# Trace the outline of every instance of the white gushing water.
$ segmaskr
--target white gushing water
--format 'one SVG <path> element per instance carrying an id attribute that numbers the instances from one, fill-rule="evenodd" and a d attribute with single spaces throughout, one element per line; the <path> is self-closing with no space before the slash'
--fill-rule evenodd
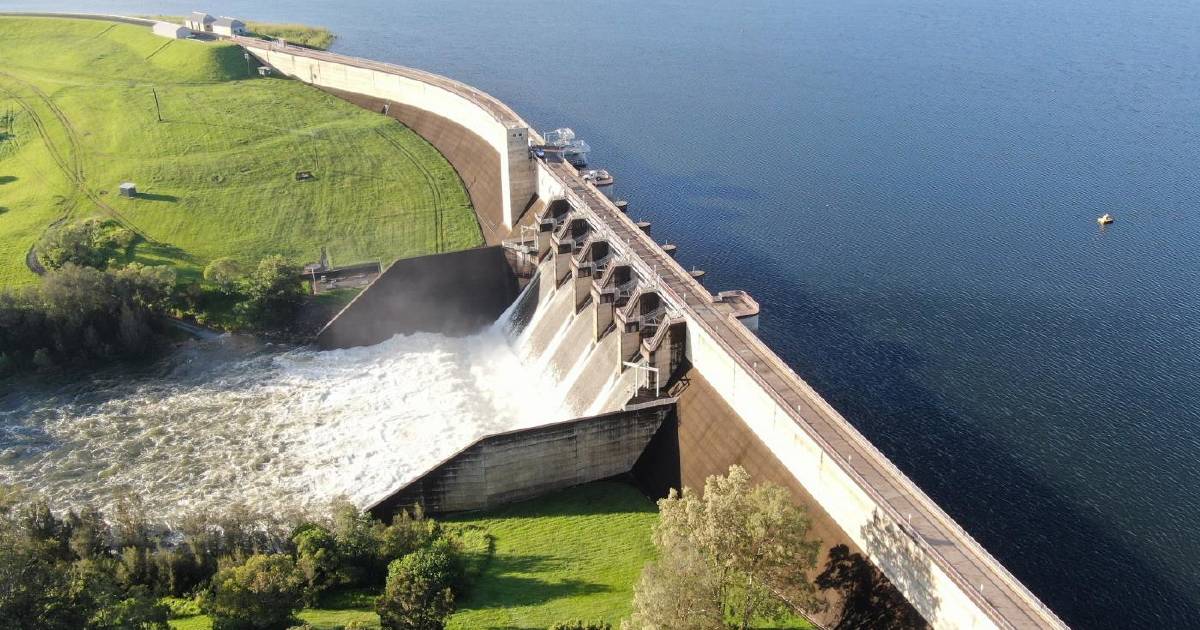
<path id="1" fill-rule="evenodd" d="M 110 369 L 65 383 L 15 384 L 15 391 L 0 392 L 0 482 L 43 492 L 58 508 L 90 502 L 108 508 L 124 493 L 138 494 L 152 513 L 171 518 L 202 510 L 222 510 L 235 501 L 265 512 L 320 508 L 339 496 L 363 506 L 382 498 L 484 435 L 618 409 L 632 385 L 615 371 L 616 357 L 596 359 L 597 344 L 579 331 L 571 341 L 559 339 L 585 327 L 564 289 L 541 294 L 530 324 L 515 332 L 509 313 L 480 334 L 457 338 L 434 334 L 402 335 L 372 347 L 330 351 L 270 348 L 244 338 L 230 337 L 185 345 L 160 362 L 142 370 Z"/>

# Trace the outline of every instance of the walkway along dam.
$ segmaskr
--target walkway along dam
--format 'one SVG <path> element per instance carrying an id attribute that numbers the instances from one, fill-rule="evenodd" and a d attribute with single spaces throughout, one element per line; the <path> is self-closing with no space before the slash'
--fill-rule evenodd
<path id="1" fill-rule="evenodd" d="M 712 295 L 637 225 L 566 163 L 532 158 L 530 148 L 542 138 L 508 106 L 473 87 L 424 71 L 250 38 L 234 39 L 256 58 L 278 72 L 341 95 L 365 107 L 394 116 L 423 135 L 449 158 L 467 185 L 489 244 L 503 246 L 505 258 L 529 280 L 517 304 L 527 346 L 544 360 L 560 362 L 573 381 L 569 391 L 591 418 L 535 429 L 523 444 L 505 435 L 481 440 L 393 497 L 398 501 L 428 496 L 434 486 L 450 508 L 465 497 L 489 493 L 486 457 L 499 457 L 504 463 L 489 479 L 519 486 L 499 489 L 489 499 L 502 499 L 629 470 L 650 483 L 701 488 L 704 478 L 737 462 L 757 477 L 782 484 L 810 507 L 816 531 L 828 545 L 843 541 L 864 552 L 895 584 L 910 602 L 935 628 L 1056 628 L 1064 624 L 765 345 L 742 320 L 757 322 L 757 304 L 739 292 Z M 378 342 L 345 317 L 357 309 L 379 314 L 412 300 L 390 300 L 382 286 L 369 288 L 321 333 L 321 344 L 350 345 Z M 652 438 L 648 429 L 660 415 L 664 420 Z M 449 490 L 445 481 L 457 478 L 465 484 Z M 455 274 L 446 282 L 458 282 L 473 274 Z M 635 461 L 627 449 L 646 448 Z M 612 455 L 604 466 L 596 449 Z"/>
<path id="2" fill-rule="evenodd" d="M 436 511 L 474 509 L 612 475 L 631 473 L 645 486 L 661 493 L 668 487 L 702 487 L 705 477 L 740 463 L 757 479 L 779 483 L 810 508 L 815 533 L 828 547 L 842 542 L 866 555 L 934 628 L 1064 628 L 1061 621 L 765 345 L 750 329 L 757 324 L 758 304 L 741 292 L 711 293 L 649 236 L 649 226 L 633 222 L 568 164 L 534 157 L 529 148 L 542 140 L 516 112 L 490 95 L 448 78 L 409 68 L 245 37 L 232 37 L 260 64 L 408 124 L 444 154 L 467 184 L 488 248 L 398 261 L 324 328 L 317 342 L 326 347 L 369 345 L 412 330 L 466 331 L 494 321 L 507 326 L 524 356 L 553 370 L 575 418 L 487 436 L 467 445 L 374 504 L 377 511 L 420 500 Z M 148 24 L 137 19 L 87 16 Z"/>

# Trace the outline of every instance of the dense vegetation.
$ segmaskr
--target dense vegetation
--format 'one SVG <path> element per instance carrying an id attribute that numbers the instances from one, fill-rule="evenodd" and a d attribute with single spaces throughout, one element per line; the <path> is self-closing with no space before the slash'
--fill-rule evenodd
<path id="1" fill-rule="evenodd" d="M 16 371 L 32 369 L 49 369 L 64 363 L 146 355 L 162 341 L 162 314 L 168 305 L 175 282 L 174 272 L 166 267 L 144 267 L 136 263 L 115 271 L 103 271 L 66 262 L 62 268 L 48 273 L 41 285 L 6 291 L 0 289 L 0 377 Z"/>
<path id="2" fill-rule="evenodd" d="M 591 484 L 487 513 L 439 523 L 416 510 L 402 513 L 388 526 L 343 503 L 318 519 L 280 519 L 235 508 L 221 518 L 199 515 L 177 524 L 172 533 L 155 528 L 135 501 L 124 500 L 108 515 L 87 507 L 57 517 L 43 500 L 0 492 L 0 628 L 164 628 L 164 621 L 177 630 L 307 627 L 316 630 L 384 628 L 549 628 L 553 630 L 610 630 L 614 628 L 808 628 L 804 616 L 826 605 L 817 590 L 839 594 L 833 628 L 925 628 L 924 622 L 871 564 L 843 546 L 835 547 L 815 581 L 809 581 L 818 545 L 806 537 L 806 517 L 776 486 L 752 486 L 738 468 L 728 476 L 710 478 L 704 499 L 692 493 L 661 500 L 662 520 L 634 488 L 617 483 Z"/>
<path id="3" fill-rule="evenodd" d="M 240 330 L 274 330 L 291 324 L 307 292 L 300 281 L 300 268 L 278 255 L 262 259 L 255 268 L 245 271 L 231 259 L 217 259 L 205 271 L 205 282 L 177 283 L 174 269 L 163 265 L 148 267 L 124 260 L 139 237 L 113 223 L 93 219 L 54 227 L 39 242 L 43 262 L 48 269 L 41 284 L 13 289 L 0 289 L 0 377 L 32 369 L 45 370 L 59 366 L 115 358 L 132 358 L 147 355 L 164 341 L 164 316 L 168 314 Z"/>
<path id="4" fill-rule="evenodd" d="M 137 235 L 121 261 L 173 267 L 180 282 L 197 282 L 208 263 L 228 256 L 249 269 L 268 256 L 279 254 L 296 263 L 318 260 L 324 247 L 336 262 L 382 260 L 471 247 L 483 241 L 465 191 L 455 171 L 433 147 L 402 125 L 292 80 L 247 77 L 249 68 L 240 49 L 229 44 L 165 40 L 138 26 L 60 19 L 0 18 L 0 287 L 34 283 L 37 277 L 26 267 L 26 256 L 55 222 L 98 218 Z M 131 199 L 117 195 L 118 184 L 135 181 L 141 194 Z M 311 171 L 314 179 L 297 181 L 297 171 Z"/>
<path id="5" fill-rule="evenodd" d="M 208 615 L 215 630 L 282 629 L 297 623 L 296 612 L 331 588 L 350 586 L 384 591 L 374 604 L 385 628 L 433 628 L 442 626 L 457 597 L 478 574 L 492 548 L 488 539 L 472 529 L 447 529 L 416 511 L 403 513 L 386 526 L 348 505 L 337 506 L 327 518 L 290 526 L 268 517 L 240 512 L 218 520 L 195 519 L 174 532 L 157 531 L 132 501 L 125 501 L 109 516 L 89 507 L 57 517 L 42 498 L 18 502 L 10 492 L 0 502 L 0 627 L 40 629 L 166 629 L 168 616 L 195 609 Z"/>

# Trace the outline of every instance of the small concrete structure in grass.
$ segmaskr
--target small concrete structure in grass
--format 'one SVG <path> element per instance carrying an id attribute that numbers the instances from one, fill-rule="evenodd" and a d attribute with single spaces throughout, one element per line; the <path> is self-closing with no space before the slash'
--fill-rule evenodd
<path id="1" fill-rule="evenodd" d="M 164 22 L 160 21 L 155 23 L 152 28 L 152 32 L 156 35 L 172 39 L 186 39 L 192 36 L 192 30 L 188 27 L 168 22 Z"/>
<path id="2" fill-rule="evenodd" d="M 217 35 L 226 36 L 243 35 L 247 33 L 245 25 L 242 21 L 228 17 L 223 17 L 216 19 L 212 26 L 212 32 Z"/>
<path id="3" fill-rule="evenodd" d="M 119 185 L 119 192 L 120 196 L 128 198 L 136 198 L 138 194 L 136 184 L 132 182 L 125 182 Z"/>

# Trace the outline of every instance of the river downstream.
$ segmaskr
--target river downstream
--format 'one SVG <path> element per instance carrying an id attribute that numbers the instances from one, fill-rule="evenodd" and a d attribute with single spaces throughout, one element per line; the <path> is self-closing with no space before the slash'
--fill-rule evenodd
<path id="1" fill-rule="evenodd" d="M 550 398 L 533 398 L 520 394 L 543 379 L 516 355 L 501 327 L 460 339 L 430 334 L 404 335 L 372 347 L 325 352 L 263 345 L 249 338 L 226 336 L 215 340 L 189 342 L 164 359 L 139 368 L 115 367 L 93 373 L 69 375 L 49 382 L 22 381 L 0 398 L 0 481 L 40 492 L 62 507 L 89 503 L 109 507 L 123 496 L 137 494 L 152 515 L 170 520 L 200 511 L 223 511 L 232 501 L 273 513 L 322 508 L 339 497 L 368 506 L 483 435 L 567 417 L 569 412 Z"/>

